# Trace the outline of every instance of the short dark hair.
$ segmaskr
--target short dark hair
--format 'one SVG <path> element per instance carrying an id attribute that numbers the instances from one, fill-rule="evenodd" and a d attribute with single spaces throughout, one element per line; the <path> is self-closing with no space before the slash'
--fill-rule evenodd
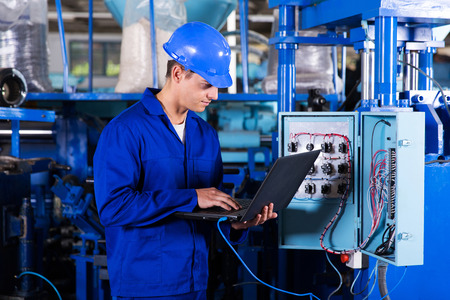
<path id="1" fill-rule="evenodd" d="M 167 68 L 166 75 L 165 74 L 166 79 L 169 79 L 171 77 L 171 73 L 173 68 L 178 65 L 179 66 L 183 69 L 181 70 L 185 70 L 185 67 L 176 61 L 174 60 L 168 60 L 167 64 Z M 187 73 L 186 78 L 190 79 L 189 78 L 196 72 L 194 72 L 191 70 L 187 70 Z"/>

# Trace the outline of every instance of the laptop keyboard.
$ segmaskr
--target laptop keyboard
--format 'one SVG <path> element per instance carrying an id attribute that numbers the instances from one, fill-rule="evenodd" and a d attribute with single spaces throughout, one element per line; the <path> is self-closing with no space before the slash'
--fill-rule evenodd
<path id="1" fill-rule="evenodd" d="M 215 206 L 210 208 L 204 209 L 203 210 L 203 211 L 208 212 L 221 214 L 226 215 L 233 215 L 233 214 L 241 212 L 243 210 L 247 209 L 250 205 L 253 199 L 235 199 L 242 207 L 241 209 L 228 211 L 221 207 Z"/>
<path id="2" fill-rule="evenodd" d="M 254 199 L 235 199 L 242 207 L 242 209 L 244 209 L 248 208 L 253 200 Z"/>

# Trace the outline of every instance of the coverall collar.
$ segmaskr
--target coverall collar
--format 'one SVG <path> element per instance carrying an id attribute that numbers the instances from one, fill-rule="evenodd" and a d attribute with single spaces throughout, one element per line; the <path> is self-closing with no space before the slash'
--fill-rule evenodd
<path id="1" fill-rule="evenodd" d="M 149 113 L 149 114 L 154 115 L 166 115 L 160 103 L 155 96 L 159 91 L 160 93 L 160 89 L 148 88 L 144 91 L 144 96 L 141 101 Z M 188 110 L 187 118 L 199 118 L 199 117 L 195 112 Z"/>

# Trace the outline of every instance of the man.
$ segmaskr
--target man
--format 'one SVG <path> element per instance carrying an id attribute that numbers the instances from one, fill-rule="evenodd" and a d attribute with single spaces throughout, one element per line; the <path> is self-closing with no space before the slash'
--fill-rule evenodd
<path id="1" fill-rule="evenodd" d="M 212 100 L 217 100 L 219 87 L 228 87 L 233 83 L 229 74 L 230 49 L 222 35 L 210 26 L 199 22 L 193 22 L 181 26 L 163 47 L 174 60 L 169 61 L 165 84 L 161 91 L 150 89 L 146 90 L 141 101 L 124 111 L 107 125 L 101 135 L 94 158 L 94 171 L 96 199 L 101 222 L 105 226 L 108 266 L 112 295 L 125 298 L 142 297 L 153 299 L 205 299 L 207 286 L 208 240 L 213 223 L 181 219 L 171 215 L 177 211 L 192 211 L 195 207 L 206 208 L 216 206 L 229 210 L 239 208 L 239 204 L 227 194 L 220 191 L 223 173 L 219 142 L 216 131 L 194 112 L 203 112 Z M 271 204 L 252 220 L 244 223 L 223 223 L 222 229 L 232 242 L 239 243 L 245 239 L 248 227 L 258 225 L 276 217 Z"/>

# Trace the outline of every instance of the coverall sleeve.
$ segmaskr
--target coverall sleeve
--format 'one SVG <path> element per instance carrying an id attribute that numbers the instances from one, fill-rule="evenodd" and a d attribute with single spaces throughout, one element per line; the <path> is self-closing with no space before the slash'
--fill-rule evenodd
<path id="1" fill-rule="evenodd" d="M 177 211 L 192 211 L 197 204 L 197 195 L 195 189 L 165 189 L 139 192 L 138 188 L 142 170 L 141 166 L 139 148 L 139 135 L 132 132 L 126 124 L 116 122 L 105 127 L 99 140 L 94 157 L 94 183 L 97 206 L 101 223 L 105 226 L 146 226 L 154 223 Z"/>
<path id="2" fill-rule="evenodd" d="M 249 229 L 237 230 L 236 230 L 232 228 L 230 223 L 228 222 L 221 222 L 219 225 L 224 235 L 232 245 L 237 245 L 243 243 L 246 239 L 247 238 Z M 230 233 L 234 232 L 233 233 L 233 234 Z"/>

